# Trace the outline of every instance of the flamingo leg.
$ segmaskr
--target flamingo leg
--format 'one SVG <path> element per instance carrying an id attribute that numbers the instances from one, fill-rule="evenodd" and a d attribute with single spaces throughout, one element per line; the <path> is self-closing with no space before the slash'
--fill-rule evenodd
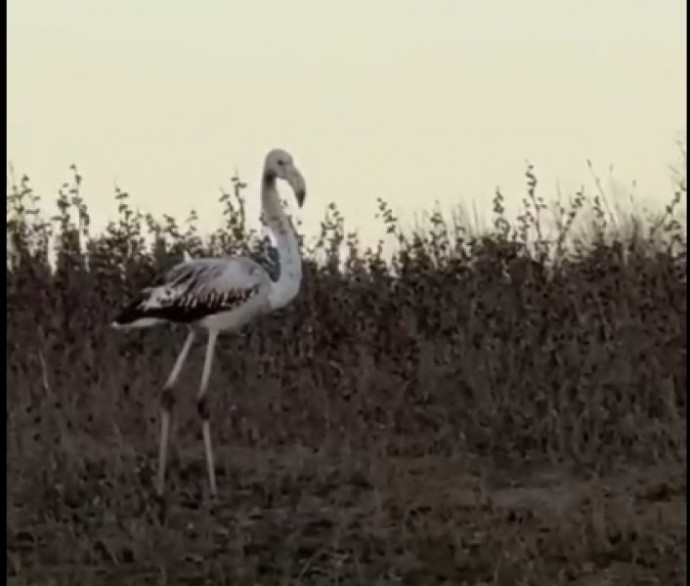
<path id="1" fill-rule="evenodd" d="M 208 339 L 202 376 L 200 385 L 196 400 L 198 412 L 202 420 L 202 434 L 211 496 L 215 498 L 217 494 L 214 459 L 210 429 L 210 413 L 207 398 L 207 394 L 208 384 L 212 367 L 214 351 L 218 332 L 214 330 L 209 330 Z"/>
<path id="2" fill-rule="evenodd" d="M 195 338 L 195 332 L 191 328 L 172 370 L 164 386 L 161 401 L 161 428 L 159 450 L 159 463 L 156 490 L 159 497 L 163 497 L 169 437 L 171 413 L 175 402 L 173 390 L 190 349 Z"/>

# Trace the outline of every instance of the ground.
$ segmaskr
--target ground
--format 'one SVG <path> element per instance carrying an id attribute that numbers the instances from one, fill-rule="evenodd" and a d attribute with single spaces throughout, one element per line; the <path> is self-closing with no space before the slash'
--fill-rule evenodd
<path id="1" fill-rule="evenodd" d="M 39 474 L 29 485 L 15 481 L 8 506 L 8 583 L 13 585 L 106 584 L 450 584 L 483 584 L 672 585 L 685 583 L 686 504 L 684 470 L 676 466 L 624 467 L 601 478 L 553 463 L 504 469 L 470 456 L 397 457 L 355 454 L 328 454 L 290 448 L 278 453 L 251 449 L 218 449 L 219 500 L 209 504 L 200 444 L 176 453 L 171 471 L 166 519 L 161 520 L 151 492 L 156 462 L 152 454 L 124 458 L 103 448 L 99 454 L 91 450 L 74 476 L 65 475 L 52 486 L 40 486 Z"/>

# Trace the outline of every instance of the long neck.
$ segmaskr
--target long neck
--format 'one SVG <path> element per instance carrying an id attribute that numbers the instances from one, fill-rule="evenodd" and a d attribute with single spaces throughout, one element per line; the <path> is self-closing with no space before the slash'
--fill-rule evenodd
<path id="1" fill-rule="evenodd" d="M 269 298 L 272 309 L 279 308 L 290 302 L 298 293 L 302 277 L 302 264 L 295 232 L 282 207 L 276 185 L 276 178 L 264 174 L 261 193 L 262 197 L 262 212 L 268 229 L 274 241 L 278 252 L 280 269 L 279 278 L 273 285 Z"/>

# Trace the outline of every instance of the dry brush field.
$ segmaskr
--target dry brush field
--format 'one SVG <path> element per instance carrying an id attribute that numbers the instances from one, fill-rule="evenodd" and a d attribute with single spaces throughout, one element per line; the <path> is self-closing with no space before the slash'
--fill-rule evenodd
<path id="1" fill-rule="evenodd" d="M 221 198 L 224 225 L 206 238 L 199 235 L 193 218 L 182 224 L 135 213 L 126 193 L 117 192 L 121 213 L 102 234 L 90 234 L 88 210 L 80 194 L 81 179 L 75 170 L 74 182 L 62 188 L 55 218 L 44 217 L 26 177 L 11 185 L 8 193 L 7 340 L 8 583 L 19 585 L 307 584 L 512 585 L 678 585 L 686 583 L 686 235 L 677 221 L 686 196 L 682 185 L 657 222 L 628 220 L 628 230 L 614 233 L 600 198 L 577 194 L 565 210 L 557 210 L 558 238 L 551 242 L 540 241 L 540 218 L 547 213 L 530 177 L 523 215 L 509 223 L 497 193 L 493 227 L 474 237 L 434 213 L 418 232 L 404 232 L 383 201 L 379 211 L 383 236 L 398 243 L 392 260 L 359 244 L 334 206 L 328 208 L 319 240 L 303 244 L 305 275 L 302 291 L 293 305 L 219 341 L 210 389 L 220 500 L 208 505 L 200 427 L 193 400 L 203 359 L 202 347 L 195 347 L 179 385 L 169 480 L 172 497 L 168 519 L 161 523 L 152 504 L 160 389 L 186 335 L 173 327 L 123 334 L 107 327 L 123 300 L 189 251 L 193 255 L 260 251 L 256 234 L 246 228 L 241 182 Z M 585 237 L 574 238 L 575 226 L 585 216 Z M 54 262 L 48 263 L 49 245 L 58 251 Z"/>

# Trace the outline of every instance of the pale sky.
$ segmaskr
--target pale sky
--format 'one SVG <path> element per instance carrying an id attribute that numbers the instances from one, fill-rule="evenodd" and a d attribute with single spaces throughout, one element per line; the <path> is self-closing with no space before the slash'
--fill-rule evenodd
<path id="1" fill-rule="evenodd" d="M 672 191 L 669 166 L 677 161 L 676 139 L 686 126 L 686 4 L 684 0 L 580 0 L 576 2 L 493 0 L 348 0 L 156 1 L 8 0 L 8 157 L 18 173 L 28 173 L 40 194 L 53 200 L 59 186 L 70 177 L 69 165 L 76 162 L 84 178 L 84 192 L 97 226 L 115 214 L 114 184 L 129 192 L 142 210 L 184 217 L 193 206 L 209 229 L 217 225 L 219 185 L 228 187 L 235 167 L 249 184 L 250 213 L 258 213 L 258 177 L 265 153 L 274 146 L 289 149 L 308 181 L 308 198 L 302 216 L 308 229 L 315 229 L 329 201 L 336 202 L 348 220 L 370 239 L 383 233 L 374 223 L 375 198 L 381 196 L 400 212 L 428 209 L 435 199 L 448 208 L 459 202 L 488 210 L 497 184 L 512 202 L 523 196 L 525 159 L 535 164 L 543 196 L 555 198 L 557 182 L 565 196 L 591 181 L 585 159 L 591 159 L 603 177 L 611 164 L 623 191 L 636 180 L 638 199 L 666 203 Z"/>

